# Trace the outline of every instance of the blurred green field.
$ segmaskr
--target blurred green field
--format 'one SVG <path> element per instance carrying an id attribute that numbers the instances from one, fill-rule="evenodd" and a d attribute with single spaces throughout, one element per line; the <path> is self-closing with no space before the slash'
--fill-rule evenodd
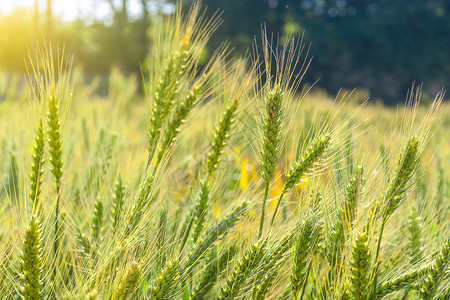
<path id="1" fill-rule="evenodd" d="M 267 58 L 276 58 L 275 79 L 266 77 L 249 59 L 226 61 L 221 49 L 204 70 L 196 69 L 202 50 L 216 24 L 197 16 L 195 8 L 188 17 L 178 16 L 162 24 L 154 39 L 156 47 L 149 60 L 144 78 L 145 97 L 139 93 L 139 78 L 130 78 L 115 70 L 109 75 L 107 95 L 97 94 L 100 78 L 86 79 L 81 69 L 65 67 L 70 61 L 53 59 L 47 47 L 32 58 L 26 83 L 0 72 L 0 151 L 1 188 L 0 225 L 0 295 L 5 299 L 181 299 L 449 299 L 450 295 L 450 205 L 450 106 L 442 93 L 427 104 L 420 104 L 420 87 L 412 87 L 407 104 L 396 108 L 370 102 L 362 91 L 345 91 L 332 96 L 301 84 L 284 61 L 292 64 L 304 62 L 295 40 Z M 275 168 L 268 186 L 267 202 L 263 207 L 266 182 L 260 174 L 265 161 L 263 141 L 268 139 L 266 125 L 271 115 L 267 102 L 278 83 L 282 91 L 280 143 L 276 147 Z M 287 187 L 287 177 L 294 162 L 307 156 L 316 141 L 326 136 L 331 138 L 326 150 L 301 172 L 292 188 Z M 44 163 L 35 177 L 38 129 L 41 120 L 45 137 Z M 238 106 L 230 131 L 225 133 L 219 122 L 234 103 Z M 418 148 L 410 162 L 403 160 L 417 137 Z M 29 197 L 41 180 L 39 201 Z M 210 161 L 218 147 L 217 168 L 211 171 Z M 53 131 L 55 118 L 60 123 L 61 140 Z M 282 192 L 284 196 L 272 226 L 271 220 Z M 159 124 L 159 131 L 149 143 L 149 132 Z M 58 142 L 62 144 L 61 161 L 54 146 Z M 266 213 L 260 233 L 262 209 Z M 192 108 L 185 105 L 193 97 Z M 59 166 L 63 175 L 55 175 Z"/>

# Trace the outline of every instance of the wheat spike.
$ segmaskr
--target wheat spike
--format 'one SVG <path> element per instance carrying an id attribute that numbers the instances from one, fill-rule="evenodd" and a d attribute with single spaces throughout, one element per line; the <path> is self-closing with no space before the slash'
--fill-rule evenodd
<path id="1" fill-rule="evenodd" d="M 209 183 L 207 179 L 201 181 L 200 187 L 200 191 L 199 195 L 195 204 L 193 215 L 194 221 L 194 230 L 192 238 L 194 244 L 196 243 L 202 231 L 206 220 L 206 216 L 208 208 L 209 196 Z"/>
<path id="2" fill-rule="evenodd" d="M 54 93 L 49 96 L 48 103 L 47 121 L 48 127 L 47 131 L 50 157 L 51 171 L 55 179 L 55 183 L 57 196 L 57 201 L 55 211 L 55 226 L 54 249 L 54 254 L 56 254 L 58 250 L 59 215 L 60 195 L 60 189 L 62 173 L 63 173 L 62 168 L 63 164 L 62 157 L 62 150 L 61 127 L 59 119 L 59 107 Z"/>
<path id="3" fill-rule="evenodd" d="M 308 256 L 311 253 L 313 253 L 318 241 L 319 234 L 316 219 L 314 218 L 309 218 L 305 223 L 300 230 L 296 241 L 292 259 L 291 284 L 293 297 L 296 298 L 299 296 L 300 290 L 304 284 L 307 274 Z"/>
<path id="4" fill-rule="evenodd" d="M 35 137 L 35 142 L 33 146 L 33 150 L 31 167 L 30 178 L 30 198 L 33 202 L 33 207 L 37 207 L 39 201 L 43 179 L 44 152 L 45 139 L 42 119 L 40 119 L 38 127 Z"/>
<path id="5" fill-rule="evenodd" d="M 286 175 L 285 180 L 285 185 L 277 203 L 275 210 L 272 217 L 271 225 L 273 224 L 279 207 L 285 193 L 297 183 L 304 174 L 313 168 L 314 164 L 320 159 L 327 148 L 330 142 L 331 137 L 330 134 L 327 134 L 322 137 L 316 139 L 308 149 L 299 157 Z"/>
<path id="6" fill-rule="evenodd" d="M 399 206 L 400 202 L 404 197 L 405 192 L 407 188 L 407 184 L 409 180 L 412 176 L 417 166 L 418 157 L 419 151 L 419 141 L 417 136 L 413 136 L 407 143 L 404 150 L 401 158 L 399 162 L 397 170 L 393 179 L 392 179 L 387 191 L 385 198 L 385 208 L 383 216 L 383 219 L 387 219 L 395 210 Z"/>
<path id="7" fill-rule="evenodd" d="M 233 123 L 234 123 L 234 117 L 238 107 L 239 103 L 239 98 L 235 98 L 232 102 L 227 108 L 223 114 L 218 124 L 215 129 L 213 138 L 211 142 L 211 149 L 208 154 L 207 161 L 207 174 L 210 179 L 217 168 L 221 156 L 224 148 L 229 138 L 229 134 Z"/>
<path id="8" fill-rule="evenodd" d="M 362 196 L 364 185 L 363 168 L 360 166 L 356 168 L 355 174 L 351 179 L 346 188 L 346 194 L 345 199 L 338 214 L 337 219 L 332 225 L 327 242 L 327 258 L 330 264 L 334 265 L 341 260 L 341 254 L 346 235 L 350 231 L 354 218 L 355 218 L 359 200 Z"/>
<path id="9" fill-rule="evenodd" d="M 141 272 L 139 264 L 137 262 L 133 262 L 128 268 L 115 292 L 114 299 L 119 300 L 123 300 L 132 299 L 135 292 L 138 287 L 140 280 L 140 274 Z"/>
<path id="10" fill-rule="evenodd" d="M 353 253 L 352 258 L 350 264 L 351 265 L 350 272 L 350 289 L 349 293 L 351 294 L 353 299 L 368 299 L 369 293 L 369 283 L 370 261 L 370 255 L 367 240 L 367 235 L 364 233 L 359 233 L 357 237 L 353 247 Z"/>
<path id="11" fill-rule="evenodd" d="M 150 288 L 149 299 L 154 300 L 161 299 L 165 299 L 169 298 L 172 294 L 175 287 L 178 282 L 176 279 L 179 275 L 179 264 L 177 260 L 169 261 L 161 271 L 158 276 L 152 284 Z"/>
<path id="12" fill-rule="evenodd" d="M 211 262 L 207 266 L 205 270 L 200 274 L 200 278 L 197 284 L 191 293 L 191 299 L 196 300 L 200 300 L 205 299 L 206 295 L 214 286 L 217 281 L 219 275 L 226 267 L 237 251 L 237 247 L 232 246 L 219 256 L 219 258 L 216 258 L 217 252 L 215 251 L 211 251 Z"/>
<path id="13" fill-rule="evenodd" d="M 141 186 L 139 194 L 135 203 L 132 208 L 124 229 L 124 234 L 127 235 L 133 231 L 136 227 L 140 221 L 145 208 L 148 203 L 149 198 L 151 193 L 154 181 L 154 174 L 147 174 L 147 175 Z"/>
<path id="14" fill-rule="evenodd" d="M 188 43 L 183 42 L 178 50 L 173 54 L 168 59 L 157 84 L 154 96 L 154 100 L 150 122 L 148 138 L 149 142 L 149 155 L 151 156 L 155 150 L 158 140 L 159 140 L 162 127 L 173 105 L 173 100 L 177 92 L 180 80 L 186 70 L 187 64 L 188 53 L 187 49 Z"/>
<path id="15" fill-rule="evenodd" d="M 413 207 L 411 214 L 408 218 L 408 222 L 407 226 L 408 232 L 408 248 L 410 259 L 411 264 L 416 264 L 421 258 L 422 247 L 421 236 L 421 218 L 417 214 L 415 207 Z"/>
<path id="16" fill-rule="evenodd" d="M 97 241 L 98 240 L 101 233 L 103 220 L 103 203 L 100 197 L 98 197 L 95 203 L 94 211 L 91 228 L 91 232 L 93 239 Z"/>
<path id="17" fill-rule="evenodd" d="M 436 288 L 439 282 L 442 278 L 444 274 L 445 270 L 448 266 L 450 259 L 450 239 L 447 239 L 436 258 L 430 267 L 426 276 L 424 280 L 421 285 L 419 292 L 419 299 L 432 299 L 435 293 Z"/>
<path id="18" fill-rule="evenodd" d="M 42 268 L 43 242 L 42 237 L 42 230 L 40 222 L 37 216 L 33 215 L 29 225 L 25 233 L 25 237 L 21 255 L 21 266 L 22 272 L 20 276 L 21 284 L 20 288 L 22 299 L 33 300 L 42 299 L 42 293 L 41 288 L 42 282 L 41 278 Z"/>
<path id="19" fill-rule="evenodd" d="M 217 240 L 223 238 L 227 234 L 229 229 L 233 227 L 238 221 L 240 217 L 244 214 L 246 210 L 248 205 L 248 201 L 243 201 L 240 205 L 236 206 L 232 211 L 225 216 L 219 219 L 216 224 L 212 225 L 208 230 L 203 233 L 197 242 L 192 248 L 188 255 L 188 258 L 185 264 L 185 269 L 191 268 L 194 264 L 198 263 L 198 261 L 214 244 Z"/>
<path id="20" fill-rule="evenodd" d="M 203 83 L 196 83 L 193 87 L 185 99 L 184 99 L 177 105 L 171 120 L 170 120 L 164 133 L 164 136 L 162 140 L 161 145 L 156 158 L 156 165 L 158 165 L 163 157 L 165 152 L 175 140 L 180 130 L 180 126 L 184 123 L 186 119 L 193 107 L 196 103 L 200 92 L 202 88 Z"/>
<path id="21" fill-rule="evenodd" d="M 124 203 L 125 188 L 123 182 L 122 176 L 119 173 L 117 180 L 115 184 L 113 198 L 113 207 L 112 211 L 113 221 L 113 228 L 114 232 L 115 232 L 119 224 L 120 220 L 122 216 L 122 212 Z"/>
<path id="22" fill-rule="evenodd" d="M 266 240 L 259 240 L 251 246 L 246 252 L 242 258 L 238 261 L 231 275 L 227 279 L 225 286 L 221 288 L 218 297 L 219 300 L 229 300 L 237 298 L 239 294 L 241 286 L 252 270 L 260 261 L 264 255 L 265 251 Z"/>

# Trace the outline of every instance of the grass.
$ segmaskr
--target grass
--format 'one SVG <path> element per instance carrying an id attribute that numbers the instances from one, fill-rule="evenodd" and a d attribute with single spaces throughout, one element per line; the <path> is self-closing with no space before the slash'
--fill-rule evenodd
<path id="1" fill-rule="evenodd" d="M 264 34 L 262 53 L 251 58 L 227 59 L 227 46 L 219 48 L 205 67 L 200 67 L 201 54 L 209 38 L 221 21 L 203 19 L 200 5 L 194 4 L 189 12 L 179 12 L 162 22 L 154 32 L 152 52 L 144 69 L 145 98 L 137 94 L 137 82 L 115 70 L 111 73 L 109 94 L 105 99 L 94 94 L 96 81 L 85 85 L 82 71 L 71 68 L 66 57 L 45 47 L 30 59 L 26 93 L 12 82 L 0 107 L 1 192 L 0 199 L 0 297 L 6 299 L 147 299 L 448 299 L 450 282 L 449 229 L 450 107 L 439 93 L 431 106 L 419 105 L 420 87 L 411 88 L 406 106 L 393 109 L 374 102 L 360 105 L 360 94 L 342 92 L 334 99 L 300 83 L 310 59 L 305 58 L 301 41 L 294 39 L 280 46 Z"/>

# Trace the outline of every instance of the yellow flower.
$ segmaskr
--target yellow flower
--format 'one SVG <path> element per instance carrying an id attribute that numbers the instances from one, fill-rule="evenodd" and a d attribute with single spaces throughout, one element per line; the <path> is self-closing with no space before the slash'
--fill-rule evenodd
<path id="1" fill-rule="evenodd" d="M 215 205 L 212 211 L 213 216 L 217 219 L 221 216 L 221 211 L 222 213 L 221 207 L 217 205 Z"/>
<path id="2" fill-rule="evenodd" d="M 245 157 L 242 161 L 240 171 L 240 187 L 243 192 L 246 188 L 248 184 L 249 175 L 248 168 L 249 164 L 249 160 L 246 158 Z"/>

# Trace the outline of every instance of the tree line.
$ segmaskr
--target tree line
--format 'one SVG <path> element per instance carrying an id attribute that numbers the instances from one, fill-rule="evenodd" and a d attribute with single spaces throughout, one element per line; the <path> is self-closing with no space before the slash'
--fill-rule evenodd
<path id="1" fill-rule="evenodd" d="M 450 2 L 445 0 L 245 0 L 238 1 L 221 0 L 203 0 L 207 15 L 211 16 L 218 11 L 222 12 L 223 23 L 211 40 L 206 56 L 224 41 L 229 41 L 233 48 L 233 55 L 243 55 L 251 49 L 253 40 L 259 38 L 262 24 L 279 39 L 281 45 L 289 35 L 303 35 L 313 61 L 304 80 L 315 84 L 331 93 L 335 93 L 342 87 L 347 89 L 360 88 L 369 90 L 372 98 L 379 98 L 388 103 L 404 101 L 406 91 L 413 81 L 424 84 L 424 91 L 432 93 L 450 83 Z M 83 66 L 86 73 L 107 73 L 114 64 L 126 72 L 138 74 L 151 46 L 148 38 L 152 23 L 158 18 L 155 7 L 161 7 L 173 1 L 140 0 L 142 14 L 138 17 L 131 17 L 128 8 L 129 0 L 95 0 L 108 3 L 112 13 L 111 23 L 100 20 L 89 22 L 81 19 L 68 23 L 61 22 L 49 9 L 44 14 L 37 11 L 25 13 L 18 11 L 0 18 L 0 68 L 11 70 L 23 70 L 23 56 L 38 37 L 44 36 L 55 43 L 64 44 L 68 53 L 74 53 L 75 61 Z M 184 0 L 183 5 L 189 5 L 192 1 Z M 46 0 L 50 7 L 53 0 Z"/>

